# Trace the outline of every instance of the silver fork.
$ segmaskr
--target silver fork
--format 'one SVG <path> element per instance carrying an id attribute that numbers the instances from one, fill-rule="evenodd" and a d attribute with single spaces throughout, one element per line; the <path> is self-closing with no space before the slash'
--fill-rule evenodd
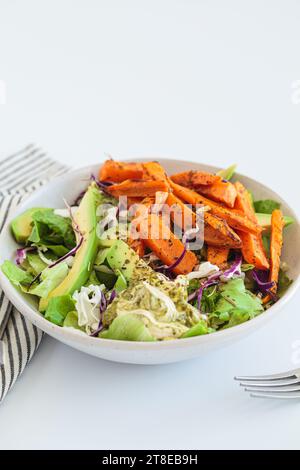
<path id="1" fill-rule="evenodd" d="M 250 397 L 269 398 L 292 399 L 300 399 L 300 369 L 295 369 L 287 372 L 269 375 L 259 376 L 238 376 L 233 378 L 240 382 L 240 386 L 244 387 L 246 392 L 250 392 Z"/>

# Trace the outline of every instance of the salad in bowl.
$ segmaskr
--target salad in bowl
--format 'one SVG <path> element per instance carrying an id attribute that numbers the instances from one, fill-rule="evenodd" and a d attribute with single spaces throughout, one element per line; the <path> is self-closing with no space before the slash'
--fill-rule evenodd
<path id="1" fill-rule="evenodd" d="M 3 261 L 1 271 L 18 290 L 32 296 L 45 319 L 62 328 L 75 330 L 80 333 L 101 340 L 118 340 L 148 342 L 160 342 L 212 334 L 238 325 L 261 315 L 280 298 L 291 283 L 288 274 L 288 266 L 281 261 L 282 245 L 287 227 L 294 222 L 293 218 L 282 213 L 279 202 L 271 199 L 258 200 L 239 180 L 232 180 L 235 170 L 234 166 L 216 173 L 189 169 L 180 173 L 168 174 L 162 165 L 156 161 L 138 162 L 118 162 L 111 159 L 106 161 L 90 179 L 75 201 L 62 200 L 60 209 L 48 207 L 31 207 L 11 221 L 10 226 L 14 239 L 19 245 L 13 260 Z"/>

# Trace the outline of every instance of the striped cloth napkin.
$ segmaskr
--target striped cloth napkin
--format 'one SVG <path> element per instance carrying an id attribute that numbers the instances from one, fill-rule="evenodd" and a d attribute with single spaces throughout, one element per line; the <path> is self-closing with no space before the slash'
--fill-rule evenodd
<path id="1" fill-rule="evenodd" d="M 7 218 L 27 196 L 47 182 L 50 178 L 66 172 L 67 168 L 49 157 L 39 148 L 31 144 L 22 150 L 1 160 L 0 161 L 0 233 Z M 8 300 L 0 288 L 0 402 L 1 402 L 31 359 L 40 344 L 43 333 L 26 319 L 21 314 Z"/>

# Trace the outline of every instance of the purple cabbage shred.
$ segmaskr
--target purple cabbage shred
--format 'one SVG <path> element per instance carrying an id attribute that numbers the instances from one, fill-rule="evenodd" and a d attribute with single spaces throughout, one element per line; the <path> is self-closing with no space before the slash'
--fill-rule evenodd
<path id="1" fill-rule="evenodd" d="M 272 288 L 276 285 L 274 281 L 269 281 L 269 272 L 267 271 L 252 270 L 252 276 L 257 285 L 259 291 L 264 294 L 268 294 L 275 300 L 277 299 L 276 295 L 272 292 Z"/>
<path id="2" fill-rule="evenodd" d="M 21 265 L 25 260 L 27 255 L 27 252 L 35 251 L 37 249 L 34 247 L 24 247 L 22 248 L 18 248 L 16 251 L 16 258 L 15 260 L 17 265 Z"/>
<path id="3" fill-rule="evenodd" d="M 112 290 L 112 291 L 108 300 L 107 302 L 107 300 L 104 293 L 102 291 L 102 294 L 99 308 L 100 310 L 100 316 L 98 326 L 96 330 L 89 336 L 94 337 L 95 337 L 101 332 L 104 327 L 102 322 L 103 318 L 103 315 L 109 304 L 116 298 L 117 294 L 115 290 Z"/>

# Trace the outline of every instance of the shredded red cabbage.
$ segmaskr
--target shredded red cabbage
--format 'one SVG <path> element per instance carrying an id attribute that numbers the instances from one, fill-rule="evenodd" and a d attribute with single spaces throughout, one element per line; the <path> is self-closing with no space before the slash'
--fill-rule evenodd
<path id="1" fill-rule="evenodd" d="M 116 298 L 117 294 L 115 290 L 112 290 L 112 291 L 108 300 L 108 302 L 105 295 L 102 291 L 102 294 L 99 308 L 100 310 L 100 316 L 98 326 L 96 330 L 89 336 L 94 337 L 95 337 L 101 332 L 104 327 L 102 322 L 103 318 L 103 315 L 109 304 Z"/>
<path id="2" fill-rule="evenodd" d="M 221 277 L 227 280 L 231 279 L 235 275 L 240 275 L 241 273 L 242 256 L 239 255 L 228 269 L 224 271 L 220 271 L 208 277 L 206 281 L 199 286 L 201 287 L 189 295 L 188 301 L 194 300 L 197 296 L 197 305 L 199 310 L 201 311 L 201 302 L 203 294 L 204 289 L 211 286 L 219 283 Z"/>
<path id="3" fill-rule="evenodd" d="M 27 255 L 27 252 L 35 251 L 36 249 L 36 247 L 24 247 L 22 248 L 18 248 L 16 251 L 16 258 L 15 260 L 17 265 L 21 265 L 25 260 Z"/>
<path id="4" fill-rule="evenodd" d="M 98 187 L 102 192 L 111 197 L 111 193 L 106 189 L 114 183 L 108 182 L 104 182 L 97 180 L 97 178 L 92 174 L 90 178 L 91 180 L 95 182 Z"/>
<path id="5" fill-rule="evenodd" d="M 276 299 L 276 295 L 273 293 L 271 289 L 275 286 L 275 282 L 273 281 L 269 281 L 269 271 L 264 271 L 252 270 L 252 276 L 258 287 L 258 290 L 264 294 L 269 294 L 272 298 Z"/>
<path id="6" fill-rule="evenodd" d="M 234 275 L 239 275 L 241 274 L 242 256 L 240 255 L 238 256 L 237 256 L 235 260 L 230 267 L 222 273 L 218 274 L 227 280 L 231 279 Z"/>
<path id="7" fill-rule="evenodd" d="M 70 256 L 75 256 L 76 253 L 82 245 L 84 238 L 81 234 L 78 244 L 67 253 L 63 256 L 48 266 L 48 268 L 52 268 L 66 259 Z"/>
<path id="8" fill-rule="evenodd" d="M 107 306 L 107 302 L 105 294 L 102 292 L 100 304 L 100 315 L 102 315 L 102 313 L 106 310 Z"/>
<path id="9" fill-rule="evenodd" d="M 169 266 L 165 266 L 165 271 L 171 271 L 176 267 L 179 265 L 179 264 L 183 259 L 185 255 L 187 250 L 186 245 L 184 245 L 184 248 L 182 252 L 178 258 L 170 265 Z"/>
<path id="10" fill-rule="evenodd" d="M 114 288 L 111 293 L 110 297 L 108 301 L 108 304 L 112 303 L 115 298 L 116 298 L 117 294 L 116 290 Z"/>
<path id="11" fill-rule="evenodd" d="M 102 323 L 102 318 L 101 318 L 98 325 L 97 329 L 92 333 L 89 335 L 92 337 L 96 337 L 102 330 L 103 328 L 104 330 L 104 327 Z"/>

